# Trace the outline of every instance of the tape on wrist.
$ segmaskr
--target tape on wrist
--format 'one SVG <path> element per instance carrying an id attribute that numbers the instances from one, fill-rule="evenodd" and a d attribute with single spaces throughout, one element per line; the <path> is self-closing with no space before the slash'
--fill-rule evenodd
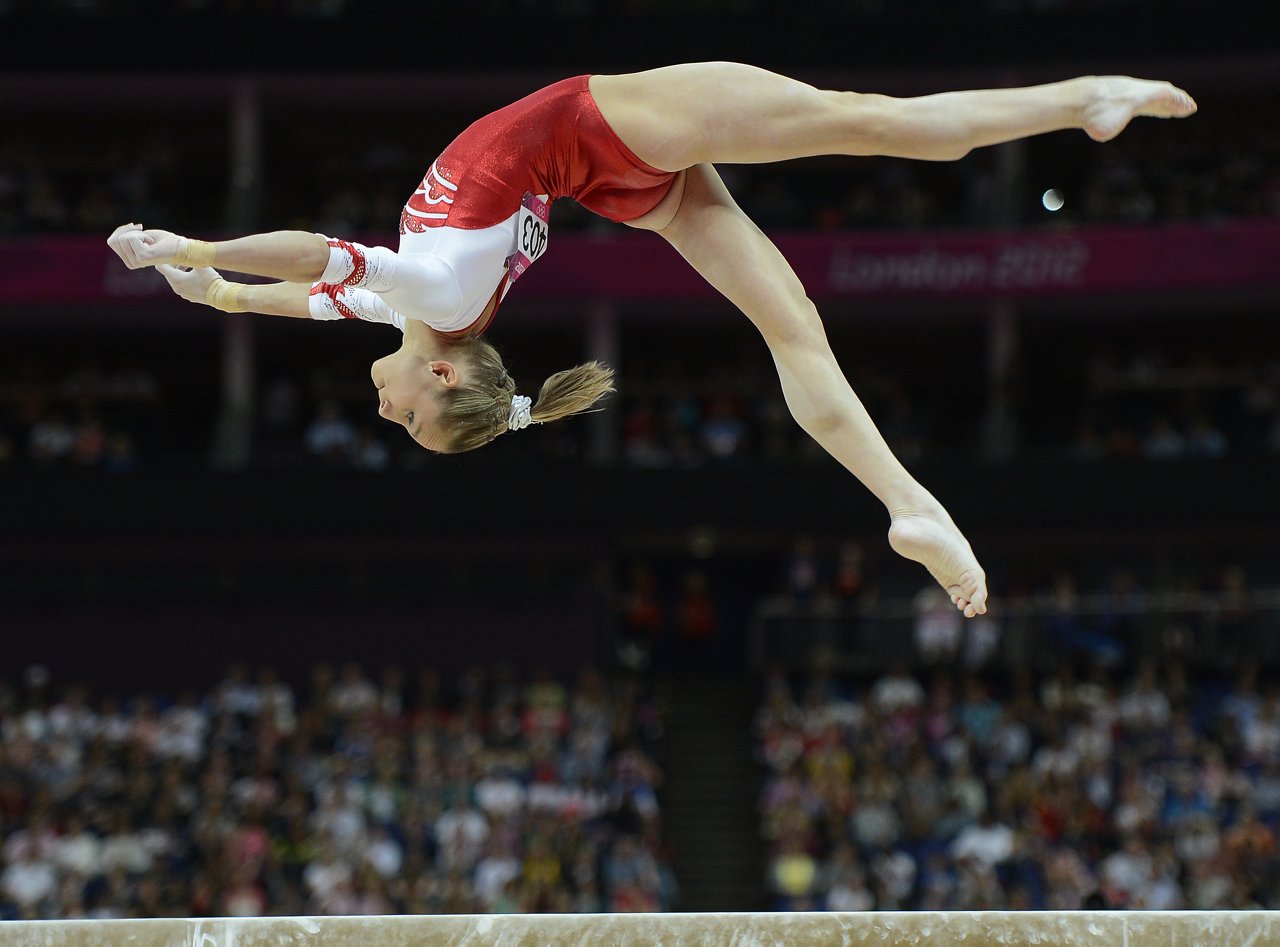
<path id="1" fill-rule="evenodd" d="M 206 293 L 206 303 L 214 308 L 226 312 L 242 312 L 246 310 L 240 305 L 239 297 L 245 288 L 245 284 L 230 282 L 218 277 L 210 285 Z"/>
<path id="2" fill-rule="evenodd" d="M 174 257 L 174 264 L 193 267 L 211 266 L 214 264 L 215 252 L 214 243 L 183 237 L 179 237 L 179 245 Z"/>

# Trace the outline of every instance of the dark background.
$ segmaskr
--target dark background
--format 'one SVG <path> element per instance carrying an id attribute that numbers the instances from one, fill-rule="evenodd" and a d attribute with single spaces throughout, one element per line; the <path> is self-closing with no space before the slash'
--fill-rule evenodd
<path id="1" fill-rule="evenodd" d="M 798 533 L 862 540 L 892 586 L 906 588 L 918 578 L 886 556 L 878 506 L 831 462 L 736 463 L 726 468 L 658 472 L 587 463 L 572 445 L 562 457 L 503 440 L 475 457 L 435 458 L 417 470 L 374 475 L 315 467 L 209 471 L 209 431 L 219 415 L 217 317 L 175 304 L 171 312 L 14 306 L 0 302 L 0 338 L 12 373 L 23 357 L 112 359 L 133 350 L 165 370 L 170 417 L 155 437 L 170 449 L 127 477 L 12 464 L 0 469 L 1 608 L 13 639 L 4 656 L 11 672 L 37 657 L 76 674 L 110 661 L 119 682 L 142 685 L 152 669 L 135 658 L 167 649 L 145 615 L 164 605 L 243 631 L 243 639 L 193 632 L 201 647 L 172 653 L 173 666 L 195 674 L 211 648 L 306 661 L 401 641 L 421 608 L 501 613 L 500 593 L 485 575 L 544 571 L 548 599 L 591 602 L 592 620 L 559 651 L 532 627 L 506 626 L 518 639 L 537 636 L 543 656 L 607 655 L 617 621 L 608 603 L 630 562 L 652 555 L 678 567 L 689 555 L 689 531 L 705 527 L 716 539 L 697 554 L 723 570 L 730 611 L 749 615 L 756 597 L 774 592 L 783 551 Z M 226 82 L 249 76 L 268 87 L 267 179 L 256 197 L 251 229 L 291 226 L 309 209 L 289 203 L 290 148 L 318 157 L 392 114 L 412 143 L 419 166 L 473 113 L 553 77 L 573 72 L 623 70 L 681 60 L 731 58 L 864 89 L 913 92 L 1113 70 L 1167 76 L 1200 96 L 1204 114 L 1175 132 L 1205 135 L 1216 103 L 1245 114 L 1275 105 L 1276 9 L 1272 3 L 886 4 L 585 4 L 487 3 L 464 8 L 384 3 L 333 6 L 254 4 L 10 4 L 5 5 L 2 110 L 6 135 L 83 158 L 110 129 L 135 141 L 168 134 L 180 144 L 178 189 L 193 220 L 215 229 L 228 218 Z M 1014 580 L 1035 585 L 1034 568 L 1120 536 L 1159 535 L 1194 559 L 1214 548 L 1267 547 L 1278 514 L 1271 455 L 1202 462 L 1102 464 L 1081 478 L 1032 450 L 996 463 L 973 457 L 960 436 L 931 450 L 918 469 L 985 556 L 996 596 Z M 889 302 L 871 316 L 834 312 L 830 323 L 854 361 L 869 347 L 890 374 L 900 358 L 905 373 L 956 344 L 983 359 L 982 303 L 960 308 Z M 1161 339 L 1173 299 L 1073 300 L 1055 315 L 1024 316 L 1024 351 L 1037 342 L 1069 364 L 1074 321 L 1090 339 Z M 375 328 L 345 333 L 270 324 L 255 328 L 264 364 L 295 363 L 364 346 L 376 356 Z M 1274 339 L 1274 291 L 1232 307 L 1231 298 L 1178 302 L 1177 331 L 1193 337 L 1225 319 L 1234 338 Z M 560 364 L 580 343 L 573 312 L 556 315 L 537 310 L 506 334 L 519 371 Z M 329 612 L 331 603 L 395 615 L 356 647 L 341 627 L 314 623 L 302 652 L 295 637 L 269 631 L 291 610 Z M 755 338 L 723 305 L 699 303 L 686 315 L 712 351 L 750 350 Z M 669 344 L 670 314 L 627 306 L 623 353 L 643 360 Z M 908 397 L 923 414 L 947 418 L 952 378 L 916 370 Z M 413 645 L 447 663 L 485 648 L 482 635 L 452 635 L 436 626 Z M 418 78 L 453 104 L 441 111 L 426 98 L 399 112 L 399 94 Z M 1060 135 L 1036 144 L 1047 163 L 1081 145 Z M 725 668 L 742 667 L 737 631 L 726 628 Z M 348 79 L 361 105 L 324 103 Z M 96 607 L 126 616 L 91 631 Z M 804 171 L 779 177 L 784 187 L 804 188 Z M 587 420 L 567 423 L 583 439 Z"/>

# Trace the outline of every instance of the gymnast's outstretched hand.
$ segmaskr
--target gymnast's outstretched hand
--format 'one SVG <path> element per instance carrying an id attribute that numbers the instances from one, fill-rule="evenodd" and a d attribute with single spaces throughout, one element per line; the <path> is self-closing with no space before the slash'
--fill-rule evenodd
<path id="1" fill-rule="evenodd" d="M 156 266 L 157 271 L 161 273 L 177 295 L 185 300 L 206 305 L 209 301 L 210 288 L 222 278 L 217 271 L 209 267 L 182 268 L 162 263 Z"/>
<path id="2" fill-rule="evenodd" d="M 129 223 L 117 228 L 108 239 L 108 245 L 130 269 L 172 263 L 178 252 L 182 240 L 181 236 L 162 230 L 144 230 L 141 224 Z"/>

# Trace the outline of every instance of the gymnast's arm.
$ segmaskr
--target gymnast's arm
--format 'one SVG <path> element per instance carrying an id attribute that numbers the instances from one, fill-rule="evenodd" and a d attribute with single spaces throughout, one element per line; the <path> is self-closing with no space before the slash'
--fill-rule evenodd
<path id="1" fill-rule="evenodd" d="M 178 296 L 192 302 L 208 305 L 224 311 L 244 311 L 298 318 L 310 318 L 309 305 L 310 286 L 304 283 L 282 282 L 266 284 L 244 284 L 228 282 L 215 270 L 209 267 L 181 268 L 161 263 L 156 268 Z"/>
<path id="2" fill-rule="evenodd" d="M 229 312 L 246 311 L 272 315 L 319 320 L 355 319 L 388 324 L 405 331 L 405 316 L 390 307 L 380 295 L 361 287 L 350 287 L 338 284 L 308 284 L 288 281 L 268 284 L 242 284 L 225 281 L 215 269 L 207 267 L 188 269 L 161 264 L 156 266 L 179 297 Z"/>

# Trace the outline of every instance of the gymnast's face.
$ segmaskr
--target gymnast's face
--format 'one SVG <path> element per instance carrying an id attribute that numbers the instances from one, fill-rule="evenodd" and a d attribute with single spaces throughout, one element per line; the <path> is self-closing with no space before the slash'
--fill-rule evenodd
<path id="1" fill-rule="evenodd" d="M 440 409 L 438 397 L 443 390 L 458 386 L 458 372 L 453 362 L 442 358 L 429 358 L 421 352 L 404 347 L 396 352 L 374 362 L 371 368 L 371 378 L 376 389 L 379 402 L 378 414 L 405 428 L 418 444 L 429 450 L 438 451 L 444 447 L 444 439 L 436 424 Z"/>

